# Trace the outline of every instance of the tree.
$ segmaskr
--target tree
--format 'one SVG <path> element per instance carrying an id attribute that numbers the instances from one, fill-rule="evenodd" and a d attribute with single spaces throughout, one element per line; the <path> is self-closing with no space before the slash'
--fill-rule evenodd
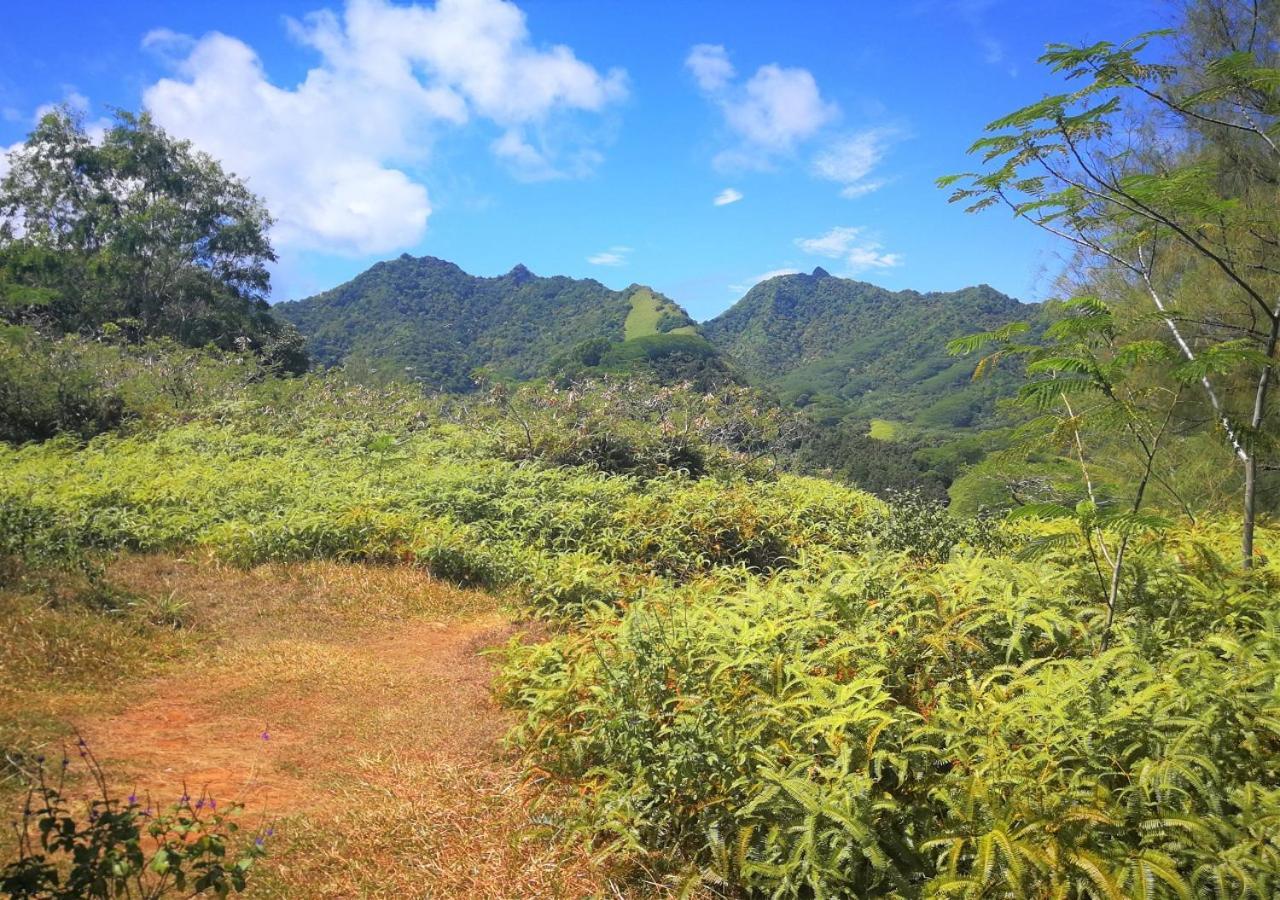
<path id="1" fill-rule="evenodd" d="M 1041 61 L 1081 87 L 1049 97 L 991 123 L 970 151 L 981 155 L 987 169 L 941 179 L 942 186 L 958 185 L 951 200 L 968 202 L 971 212 L 999 205 L 1075 246 L 1082 266 L 1105 269 L 1146 298 L 1151 319 L 1163 325 L 1166 343 L 1180 356 L 1180 373 L 1193 372 L 1199 398 L 1184 403 L 1182 417 L 1194 421 L 1201 406 L 1242 470 L 1241 548 L 1244 567 L 1252 566 L 1259 477 L 1274 456 L 1274 379 L 1280 320 L 1280 151 L 1275 134 L 1280 112 L 1280 69 L 1271 66 L 1278 33 L 1273 3 L 1204 0 L 1189 7 L 1187 38 L 1174 62 L 1150 62 L 1155 43 L 1171 38 L 1168 32 L 1152 32 L 1120 45 L 1104 42 L 1082 47 L 1051 45 Z"/>
<path id="2" fill-rule="evenodd" d="M 1084 491 L 1070 506 L 1061 502 L 1033 502 L 1020 505 L 1012 515 L 1071 522 L 1069 531 L 1050 535 L 1030 548 L 1052 550 L 1079 535 L 1087 548 L 1106 607 L 1102 646 L 1106 647 L 1119 604 L 1127 552 L 1135 534 L 1165 527 L 1164 519 L 1143 512 L 1151 485 L 1162 482 L 1174 496 L 1160 469 L 1165 446 L 1185 382 L 1193 382 L 1201 370 L 1192 363 L 1178 360 L 1174 351 L 1161 341 L 1122 339 L 1113 310 L 1097 297 L 1079 297 L 1061 306 L 1059 318 L 1046 330 L 1040 342 L 1023 343 L 1016 340 L 1029 329 L 1024 323 L 1012 323 L 996 331 L 971 335 L 949 343 L 952 353 L 965 354 L 992 343 L 997 348 L 978 363 L 975 378 L 991 371 L 1004 355 L 1026 356 L 1028 380 L 1019 391 L 1019 400 L 1042 414 L 1017 430 L 1022 439 L 1058 447 L 1077 465 Z M 1096 474 L 1100 454 L 1087 451 L 1088 428 L 1103 436 L 1120 435 L 1137 462 L 1128 496 L 1108 497 Z M 1172 367 L 1176 388 L 1146 377 L 1149 368 Z M 1213 352 L 1232 352 L 1219 346 Z"/>
<path id="3" fill-rule="evenodd" d="M 276 259 L 267 234 L 272 221 L 261 199 L 211 158 L 163 132 L 148 116 L 121 112 L 99 141 L 90 136 L 78 114 L 63 108 L 46 114 L 24 144 L 11 154 L 11 170 L 0 183 L 0 316 L 12 323 L 36 324 L 66 333 L 96 333 L 109 322 L 136 338 L 168 336 L 190 346 L 216 345 L 226 350 L 247 344 L 255 349 L 296 344 L 270 314 L 266 299 L 271 285 L 268 264 Z M 293 351 L 280 355 L 289 371 L 306 362 Z"/>

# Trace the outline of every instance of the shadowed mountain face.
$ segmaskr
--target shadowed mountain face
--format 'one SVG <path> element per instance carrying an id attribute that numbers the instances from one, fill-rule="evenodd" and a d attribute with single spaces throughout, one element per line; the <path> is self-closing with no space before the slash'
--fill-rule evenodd
<path id="1" fill-rule="evenodd" d="M 996 398 L 1011 394 L 1013 375 L 999 372 L 985 382 L 972 383 L 973 361 L 953 358 L 945 351 L 948 340 L 1017 320 L 1032 321 L 1039 311 L 983 285 L 946 293 L 892 292 L 864 282 L 832 277 L 820 267 L 810 274 L 779 276 L 756 285 L 730 309 L 703 325 L 703 334 L 719 350 L 729 356 L 752 382 L 773 388 L 787 401 L 809 408 L 822 421 L 852 415 L 907 421 L 927 427 L 968 427 L 989 416 Z"/>
<path id="2" fill-rule="evenodd" d="M 437 258 L 404 256 L 378 264 L 345 284 L 304 300 L 278 304 L 273 311 L 281 318 L 296 325 L 305 336 L 314 359 L 322 365 L 344 364 L 387 376 L 408 375 L 435 389 L 465 392 L 473 387 L 471 372 L 484 366 L 500 377 L 526 379 L 543 373 L 551 360 L 586 340 L 603 338 L 616 343 L 628 338 L 695 330 L 693 321 L 675 304 L 640 285 L 616 292 L 593 280 L 538 276 L 520 264 L 499 278 L 474 277 L 452 263 Z"/>

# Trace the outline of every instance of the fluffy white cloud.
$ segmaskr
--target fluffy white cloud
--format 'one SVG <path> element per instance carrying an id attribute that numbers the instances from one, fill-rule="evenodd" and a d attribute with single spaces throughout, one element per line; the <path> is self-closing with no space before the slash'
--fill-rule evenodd
<path id="1" fill-rule="evenodd" d="M 744 280 L 743 282 L 729 285 L 728 289 L 733 292 L 738 293 L 744 293 L 756 285 L 764 281 L 777 277 L 786 275 L 797 274 L 800 270 L 793 268 L 778 268 L 760 274 Z"/>
<path id="2" fill-rule="evenodd" d="M 728 205 L 736 202 L 742 199 L 744 195 L 739 191 L 731 187 L 723 189 L 713 200 L 713 204 L 718 207 Z"/>
<path id="3" fill-rule="evenodd" d="M 761 67 L 746 84 L 741 95 L 723 106 L 727 123 L 749 142 L 770 150 L 788 150 L 797 142 L 810 136 L 837 116 L 838 108 L 822 99 L 816 82 L 811 73 L 802 68 L 784 68 L 770 64 Z"/>
<path id="4" fill-rule="evenodd" d="M 842 184 L 841 196 L 852 199 L 875 191 L 885 183 L 883 179 L 873 179 L 869 177 L 881 161 L 888 146 L 898 135 L 895 130 L 887 128 L 875 128 L 847 136 L 831 144 L 815 157 L 812 169 L 814 174 L 822 178 Z"/>
<path id="5" fill-rule="evenodd" d="M 883 252 L 883 247 L 879 242 L 867 234 L 863 227 L 836 227 L 819 237 L 796 240 L 797 246 L 806 253 L 841 260 L 850 274 L 869 270 L 895 267 L 902 264 L 901 254 Z"/>
<path id="6" fill-rule="evenodd" d="M 599 112 L 626 94 L 625 72 L 600 73 L 564 46 L 541 48 L 532 44 L 523 11 L 506 0 L 440 0 L 434 5 L 393 5 L 385 0 L 350 0 L 341 16 L 325 10 L 288 23 L 293 38 L 318 53 L 319 61 L 296 86 L 282 87 L 270 82 L 254 49 L 236 39 L 216 32 L 194 39 L 158 29 L 144 43 L 175 65 L 176 73 L 146 89 L 143 102 L 162 126 L 218 158 L 264 196 L 278 221 L 275 238 L 285 248 L 366 253 L 387 252 L 419 241 L 432 209 L 426 189 L 419 179 L 430 142 L 441 129 L 481 119 L 501 130 L 490 149 L 520 178 L 539 179 L 579 173 L 597 158 L 589 148 L 572 152 L 546 138 L 548 120 L 566 113 Z"/>
<path id="7" fill-rule="evenodd" d="M 728 127 L 740 141 L 740 145 L 717 155 L 716 162 L 721 168 L 766 167 L 776 155 L 787 153 L 839 116 L 839 106 L 823 98 L 813 75 L 804 68 L 788 68 L 773 64 L 763 65 L 744 83 L 734 83 L 735 71 L 723 46 L 702 44 L 694 47 L 686 59 L 686 65 L 705 96 L 719 107 Z"/>
<path id="8" fill-rule="evenodd" d="M 729 59 L 726 49 L 722 45 L 700 44 L 692 48 L 685 62 L 702 91 L 710 93 L 718 92 L 727 86 L 736 73 Z"/>
<path id="9" fill-rule="evenodd" d="M 614 246 L 605 251 L 594 254 L 587 258 L 587 262 L 593 265 L 608 266 L 614 267 L 626 265 L 629 260 L 629 255 L 633 249 L 626 246 Z"/>

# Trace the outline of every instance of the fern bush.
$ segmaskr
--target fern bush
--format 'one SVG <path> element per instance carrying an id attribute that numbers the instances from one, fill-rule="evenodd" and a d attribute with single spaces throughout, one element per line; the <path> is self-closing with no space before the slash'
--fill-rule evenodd
<path id="1" fill-rule="evenodd" d="M 1246 574 L 1233 561 L 1234 529 L 1211 518 L 1133 530 L 1113 612 L 1090 549 L 1059 520 L 969 521 L 911 497 L 882 501 L 829 482 L 776 473 L 749 457 L 756 438 L 710 397 L 706 422 L 689 421 L 709 464 L 700 474 L 675 466 L 635 470 L 503 450 L 502 440 L 521 440 L 526 406 L 459 409 L 396 389 L 347 388 L 326 378 L 264 384 L 159 429 L 0 449 L 0 554 L 11 571 L 59 566 L 85 555 L 203 546 L 236 565 L 318 558 L 420 566 L 441 579 L 502 591 L 555 624 L 547 641 L 506 648 L 500 690 L 518 717 L 511 738 L 531 777 L 578 799 L 565 825 L 592 846 L 691 889 L 702 884 L 731 897 L 1274 897 L 1280 886 L 1280 534 L 1261 529 L 1259 566 Z M 532 436 L 601 416 L 627 416 L 618 433 L 682 424 L 698 407 L 609 386 L 604 400 L 546 392 L 535 403 Z M 1126 524 L 1098 519 L 1095 531 Z"/>
<path id="2" fill-rule="evenodd" d="M 1223 605 L 1207 571 L 1189 571 L 1163 595 L 1163 608 L 1138 605 L 1123 618 L 1120 641 L 1101 651 L 1099 611 L 1069 568 L 969 552 L 926 568 L 911 554 L 832 557 L 736 587 L 721 582 L 650 594 L 613 620 L 601 620 L 545 644 L 509 647 L 502 691 L 524 716 L 512 736 L 533 769 L 584 790 L 578 827 L 634 858 L 657 851 L 687 878 L 778 897 L 861 896 L 1271 897 L 1280 886 L 1280 794 L 1279 594 L 1274 576 L 1258 581 L 1250 619 Z M 1165 628 L 1169 614 L 1198 623 L 1193 633 Z"/>

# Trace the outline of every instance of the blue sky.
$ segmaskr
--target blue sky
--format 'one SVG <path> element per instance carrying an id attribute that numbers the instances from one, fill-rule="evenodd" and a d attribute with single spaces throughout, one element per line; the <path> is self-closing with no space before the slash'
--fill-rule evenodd
<path id="1" fill-rule="evenodd" d="M 266 197 L 278 220 L 275 300 L 295 298 L 338 284 L 376 261 L 406 252 L 447 258 L 476 274 L 497 275 L 522 262 L 536 273 L 596 278 L 613 287 L 650 283 L 704 320 L 724 309 L 766 272 L 824 268 L 896 289 L 945 290 L 983 282 L 1028 301 L 1048 297 L 1064 250 L 1001 212 L 968 217 L 933 185 L 937 176 L 967 168 L 965 150 L 986 122 L 1057 87 L 1034 61 L 1047 42 L 1117 39 L 1169 23 L 1166 3 L 1104 0 L 906 0 L 902 2 L 606 2 L 602 0 L 426 0 L 416 5 L 375 0 L 224 0 L 217 2 L 46 2 L 10 4 L 0 34 L 0 149 L 20 142 L 42 105 L 70 101 L 96 124 L 111 106 L 151 109 L 161 124 L 215 154 Z"/>

